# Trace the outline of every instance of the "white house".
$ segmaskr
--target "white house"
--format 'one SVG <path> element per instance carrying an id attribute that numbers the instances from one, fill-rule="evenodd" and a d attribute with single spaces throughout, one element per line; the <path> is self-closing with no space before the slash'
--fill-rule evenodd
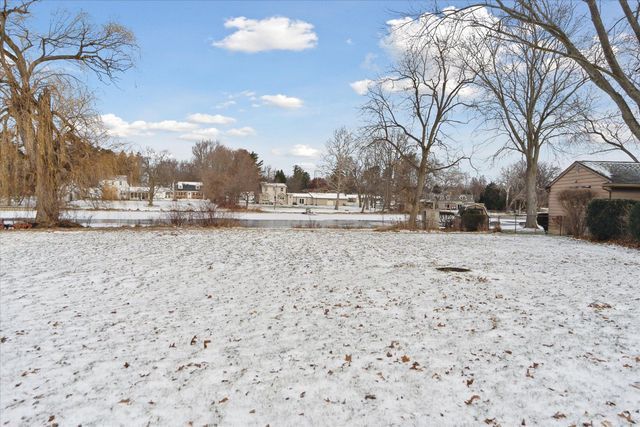
<path id="1" fill-rule="evenodd" d="M 100 195 L 104 195 L 107 191 L 113 191 L 114 194 L 112 196 L 119 200 L 128 200 L 130 192 L 130 186 L 126 175 L 118 175 L 113 178 L 100 181 L 99 186 Z"/>
<path id="2" fill-rule="evenodd" d="M 358 194 L 332 193 L 325 193 L 305 192 L 303 193 L 291 193 L 287 194 L 287 205 L 294 206 L 330 206 L 335 207 L 337 201 L 339 206 L 358 206 Z"/>
<path id="3" fill-rule="evenodd" d="M 287 189 L 286 184 L 282 183 L 276 183 L 260 182 L 261 192 L 259 200 L 260 204 L 283 205 L 287 204 Z"/>

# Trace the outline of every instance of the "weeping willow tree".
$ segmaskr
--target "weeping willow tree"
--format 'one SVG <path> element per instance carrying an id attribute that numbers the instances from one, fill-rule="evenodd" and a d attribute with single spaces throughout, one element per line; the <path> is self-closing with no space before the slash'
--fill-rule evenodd
<path id="1" fill-rule="evenodd" d="M 0 15 L 0 93 L 2 100 L 0 107 L 0 122 L 2 126 L 2 151 L 12 154 L 1 158 L 0 169 L 16 179 L 2 188 L 5 197 L 13 197 L 15 193 L 31 187 L 36 199 L 36 221 L 44 225 L 55 225 L 59 219 L 62 193 L 71 186 L 78 185 L 89 172 L 99 139 L 99 120 L 91 108 L 91 98 L 81 80 L 69 70 L 73 67 L 92 72 L 102 81 L 114 80 L 117 75 L 133 66 L 133 53 L 136 48 L 134 35 L 126 28 L 116 23 L 109 23 L 99 26 L 92 25 L 85 13 L 74 15 L 63 13 L 54 14 L 46 32 L 42 33 L 30 25 L 35 1 L 12 3 L 5 0 Z"/>

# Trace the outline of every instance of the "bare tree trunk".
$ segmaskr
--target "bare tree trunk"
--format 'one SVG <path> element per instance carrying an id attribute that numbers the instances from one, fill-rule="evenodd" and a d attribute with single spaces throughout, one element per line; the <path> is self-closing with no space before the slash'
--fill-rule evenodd
<path id="1" fill-rule="evenodd" d="M 427 170 L 427 155 L 423 153 L 423 157 L 420 166 L 417 181 L 417 185 L 414 196 L 414 200 L 410 214 L 409 221 L 409 226 L 412 228 L 416 228 L 416 222 L 417 218 L 420 208 L 420 201 L 424 188 L 426 180 Z"/>
<path id="2" fill-rule="evenodd" d="M 525 185 L 526 197 L 526 221 L 525 228 L 537 228 L 537 190 L 536 186 L 537 176 L 537 167 L 536 162 L 527 159 L 527 164 Z"/>
<path id="3" fill-rule="evenodd" d="M 149 207 L 153 206 L 153 202 L 155 191 L 155 185 L 153 181 L 150 181 L 149 183 L 148 198 L 148 205 Z"/>
<path id="4" fill-rule="evenodd" d="M 61 155 L 59 138 L 55 138 L 53 132 L 53 124 L 51 112 L 51 98 L 49 92 L 45 91 L 38 100 L 37 119 L 38 124 L 35 143 L 37 151 L 36 158 L 36 195 L 37 199 L 36 214 L 36 222 L 45 226 L 53 226 L 59 222 L 60 210 L 59 187 L 59 176 L 58 172 Z"/>

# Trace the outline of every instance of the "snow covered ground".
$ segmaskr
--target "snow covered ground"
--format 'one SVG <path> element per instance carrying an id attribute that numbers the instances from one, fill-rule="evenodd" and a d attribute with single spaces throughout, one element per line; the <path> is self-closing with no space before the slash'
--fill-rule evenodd
<path id="1" fill-rule="evenodd" d="M 0 232 L 0 425 L 186 425 L 479 425 L 484 423 L 498 425 L 623 425 L 640 419 L 640 255 L 636 250 L 539 235 L 380 233 L 370 231 L 234 229 L 230 230 L 144 231 Z M 437 267 L 468 267 L 468 272 L 437 271 Z"/>

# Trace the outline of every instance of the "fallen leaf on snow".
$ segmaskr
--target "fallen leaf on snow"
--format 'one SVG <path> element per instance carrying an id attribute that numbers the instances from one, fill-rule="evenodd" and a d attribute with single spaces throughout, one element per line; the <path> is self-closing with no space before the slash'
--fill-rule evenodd
<path id="1" fill-rule="evenodd" d="M 556 412 L 551 418 L 558 419 L 566 418 L 566 415 L 560 412 Z"/>
<path id="2" fill-rule="evenodd" d="M 478 395 L 473 395 L 467 400 L 465 402 L 466 405 L 471 405 L 475 400 L 479 400 L 480 398 L 480 396 Z"/>
<path id="3" fill-rule="evenodd" d="M 406 363 L 410 361 L 410 357 L 406 356 L 408 355 L 403 355 L 401 359 L 403 363 Z"/>
<path id="4" fill-rule="evenodd" d="M 635 424 L 635 422 L 631 417 L 631 415 L 629 411 L 625 410 L 626 411 L 622 411 L 618 416 L 623 418 L 627 421 L 632 424 Z"/>

